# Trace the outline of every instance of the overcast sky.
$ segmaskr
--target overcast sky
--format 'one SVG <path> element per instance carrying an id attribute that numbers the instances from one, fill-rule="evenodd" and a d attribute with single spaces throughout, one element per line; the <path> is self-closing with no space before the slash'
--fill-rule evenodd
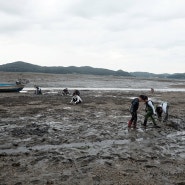
<path id="1" fill-rule="evenodd" d="M 0 65 L 17 61 L 22 61 L 43 66 L 88 66 L 118 70 L 120 69 L 128 72 L 141 71 L 156 73 L 185 73 L 185 0 L 0 0 Z"/>

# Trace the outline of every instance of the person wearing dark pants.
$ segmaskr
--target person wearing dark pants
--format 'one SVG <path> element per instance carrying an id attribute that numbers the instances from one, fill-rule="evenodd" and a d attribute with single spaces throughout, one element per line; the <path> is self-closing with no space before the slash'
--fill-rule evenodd
<path id="1" fill-rule="evenodd" d="M 163 122 L 166 122 L 168 120 L 168 116 L 169 104 L 166 102 L 164 102 L 162 103 L 156 107 L 156 111 L 158 118 L 161 123 L 162 119 L 162 115 L 164 112 L 164 117 Z"/>
<path id="2" fill-rule="evenodd" d="M 131 119 L 129 120 L 128 125 L 129 129 L 132 125 L 133 122 L 133 127 L 136 128 L 137 124 L 137 111 L 139 107 L 139 102 L 145 102 L 148 98 L 148 97 L 144 95 L 140 95 L 139 97 L 132 100 L 130 110 L 131 115 Z"/>
<path id="3" fill-rule="evenodd" d="M 157 127 L 156 121 L 155 120 L 153 116 L 154 115 L 156 115 L 155 109 L 152 101 L 151 100 L 147 100 L 146 103 L 146 109 L 145 107 L 146 112 L 144 120 L 144 124 L 142 124 L 146 127 L 148 119 L 150 118 L 152 121 L 155 127 Z"/>

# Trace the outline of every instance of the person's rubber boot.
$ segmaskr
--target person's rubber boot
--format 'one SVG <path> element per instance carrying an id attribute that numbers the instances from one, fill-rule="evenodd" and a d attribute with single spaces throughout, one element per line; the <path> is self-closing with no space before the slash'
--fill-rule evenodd
<path id="1" fill-rule="evenodd" d="M 144 119 L 144 123 L 142 124 L 146 129 L 146 121 Z"/>
<path id="2" fill-rule="evenodd" d="M 128 123 L 128 127 L 130 128 L 132 124 L 131 119 Z"/>
<path id="3" fill-rule="evenodd" d="M 156 124 L 154 124 L 154 127 L 157 128 L 162 128 Z"/>
<path id="4" fill-rule="evenodd" d="M 135 122 L 133 125 L 133 128 L 137 129 L 136 128 L 137 124 Z"/>

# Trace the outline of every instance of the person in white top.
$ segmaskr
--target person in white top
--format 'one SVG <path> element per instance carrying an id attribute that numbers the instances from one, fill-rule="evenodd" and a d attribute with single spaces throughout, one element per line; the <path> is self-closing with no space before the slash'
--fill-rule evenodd
<path id="1" fill-rule="evenodd" d="M 82 103 L 82 100 L 78 94 L 79 93 L 74 92 L 73 95 L 72 99 L 71 99 L 70 103 L 73 103 L 77 104 Z"/>
<path id="2" fill-rule="evenodd" d="M 146 127 L 148 119 L 149 117 L 151 119 L 154 125 L 154 126 L 158 127 L 154 118 L 153 115 L 156 115 L 155 109 L 152 101 L 151 100 L 147 100 L 145 101 L 146 103 L 146 109 L 145 107 L 146 113 L 144 121 L 144 124 L 142 124 Z"/>
<path id="3" fill-rule="evenodd" d="M 164 117 L 163 122 L 166 122 L 168 119 L 168 114 L 169 104 L 167 102 L 163 102 L 156 107 L 156 111 L 159 121 L 162 121 L 162 113 L 164 113 Z"/>

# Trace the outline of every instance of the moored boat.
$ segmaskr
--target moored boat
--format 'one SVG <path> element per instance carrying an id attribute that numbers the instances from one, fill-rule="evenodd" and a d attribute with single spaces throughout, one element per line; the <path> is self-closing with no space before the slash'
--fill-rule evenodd
<path id="1" fill-rule="evenodd" d="M 13 84 L 14 83 L 0 83 L 0 92 L 17 92 L 21 91 L 24 87 L 24 84 L 23 84 L 18 81 L 17 82 Z"/>

